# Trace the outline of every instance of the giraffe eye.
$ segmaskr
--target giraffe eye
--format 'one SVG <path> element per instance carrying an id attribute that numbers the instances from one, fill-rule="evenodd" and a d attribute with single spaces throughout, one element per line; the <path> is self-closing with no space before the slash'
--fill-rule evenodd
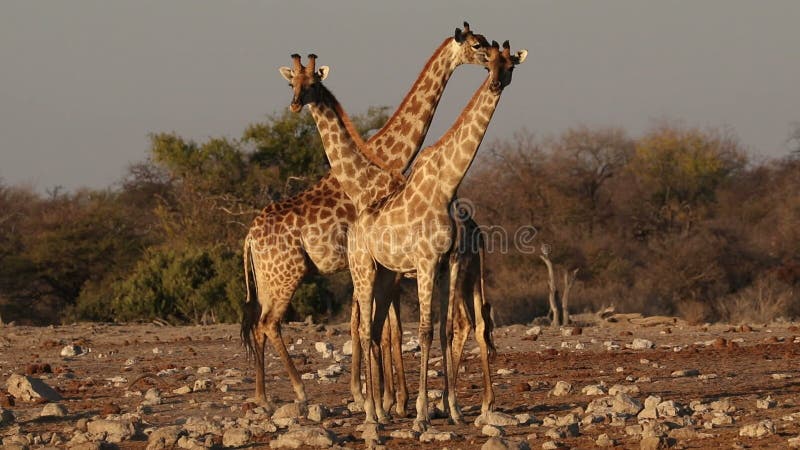
<path id="1" fill-rule="evenodd" d="M 473 47 L 472 48 L 476 50 L 480 48 L 481 47 L 480 44 L 475 44 L 471 46 Z"/>

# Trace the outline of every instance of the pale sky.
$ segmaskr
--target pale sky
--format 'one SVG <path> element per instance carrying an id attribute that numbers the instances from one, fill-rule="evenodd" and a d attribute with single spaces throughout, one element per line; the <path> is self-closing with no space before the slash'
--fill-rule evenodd
<path id="1" fill-rule="evenodd" d="M 276 68 L 290 63 L 290 53 L 318 53 L 318 64 L 332 67 L 326 84 L 351 114 L 362 113 L 371 105 L 397 106 L 434 50 L 464 20 L 490 39 L 511 41 L 512 49 L 527 48 L 528 60 L 516 69 L 489 128 L 484 145 L 524 128 L 539 135 L 554 134 L 574 125 L 622 127 L 635 137 L 658 119 L 677 119 L 691 126 L 732 128 L 755 155 L 780 157 L 788 152 L 785 142 L 793 123 L 800 120 L 800 1 L 518 1 L 306 1 L 206 1 L 202 0 L 62 1 L 4 0 L 0 6 L 0 177 L 6 183 L 27 183 L 41 191 L 56 186 L 106 188 L 124 175 L 128 164 L 145 160 L 149 133 L 166 131 L 199 141 L 218 136 L 239 137 L 246 126 L 288 106 L 292 94 Z M 462 66 L 452 77 L 427 138 L 430 144 L 445 132 L 485 76 L 484 69 Z"/>

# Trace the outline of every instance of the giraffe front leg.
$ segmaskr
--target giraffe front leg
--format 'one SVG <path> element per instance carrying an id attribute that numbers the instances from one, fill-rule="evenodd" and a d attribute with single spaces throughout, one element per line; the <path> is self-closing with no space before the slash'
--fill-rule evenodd
<path id="1" fill-rule="evenodd" d="M 388 353 L 384 359 L 382 349 L 384 337 L 391 337 L 386 321 L 390 305 L 392 301 L 391 290 L 395 274 L 383 268 L 378 268 L 373 286 L 373 295 L 375 300 L 373 320 L 371 333 L 373 338 L 372 347 L 375 354 L 374 361 L 378 362 L 375 372 L 380 378 L 374 386 L 375 390 L 374 395 L 376 399 L 389 390 L 383 388 L 391 383 L 392 373 L 391 360 Z M 386 411 L 387 409 L 382 402 L 376 402 L 376 414 L 380 423 L 388 423 L 389 417 Z M 388 401 L 393 402 L 393 393 Z"/>
<path id="2" fill-rule="evenodd" d="M 355 410 L 359 411 L 363 411 L 365 400 L 362 390 L 361 373 L 361 366 L 363 358 L 362 346 L 361 345 L 359 327 L 359 318 L 360 316 L 359 305 L 354 295 L 352 301 L 350 326 L 352 347 L 351 370 L 350 388 L 354 403 Z"/>
<path id="3" fill-rule="evenodd" d="M 420 308 L 420 318 L 418 334 L 421 348 L 420 377 L 418 396 L 416 402 L 417 414 L 412 428 L 418 432 L 423 432 L 430 428 L 430 423 L 427 396 L 427 376 L 430 351 L 433 335 L 432 318 L 432 299 L 433 287 L 438 261 L 427 261 L 419 265 L 417 272 L 418 282 L 418 292 Z"/>
<path id="4" fill-rule="evenodd" d="M 399 417 L 407 417 L 407 412 L 408 392 L 402 354 L 402 325 L 400 320 L 399 305 L 399 276 L 396 280 L 394 287 L 396 294 L 392 301 L 388 319 L 392 322 L 390 327 L 392 335 L 391 357 L 397 376 L 396 403 L 396 412 Z"/>

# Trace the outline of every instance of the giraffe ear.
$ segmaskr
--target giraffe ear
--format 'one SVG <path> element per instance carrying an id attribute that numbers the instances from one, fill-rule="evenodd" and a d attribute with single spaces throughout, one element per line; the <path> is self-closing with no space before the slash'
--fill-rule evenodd
<path id="1" fill-rule="evenodd" d="M 455 31 L 454 35 L 454 39 L 458 44 L 463 43 L 465 39 L 465 35 L 462 31 L 461 28 L 456 28 Z"/>
<path id="2" fill-rule="evenodd" d="M 293 77 L 293 70 L 288 67 L 283 66 L 279 68 L 279 69 L 280 74 L 288 81 L 292 81 Z"/>
<path id="3" fill-rule="evenodd" d="M 527 50 L 523 49 L 518 51 L 517 50 L 515 64 L 520 64 L 524 62 L 527 56 Z"/>
<path id="4" fill-rule="evenodd" d="M 327 77 L 330 71 L 330 67 L 328 66 L 321 66 L 318 70 L 318 74 L 320 78 L 320 80 L 325 80 Z"/>

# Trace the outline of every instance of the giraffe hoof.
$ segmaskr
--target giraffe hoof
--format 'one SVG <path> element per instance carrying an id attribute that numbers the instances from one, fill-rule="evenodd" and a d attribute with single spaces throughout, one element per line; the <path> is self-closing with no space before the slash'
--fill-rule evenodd
<path id="1" fill-rule="evenodd" d="M 419 433 L 423 433 L 429 429 L 431 425 L 429 421 L 427 420 L 419 419 L 415 419 L 412 426 L 412 430 Z"/>
<path id="2" fill-rule="evenodd" d="M 379 432 L 381 428 L 380 424 L 367 422 L 358 427 L 362 429 L 361 437 L 365 442 L 370 443 L 381 443 L 381 438 Z"/>
<path id="3" fill-rule="evenodd" d="M 405 418 L 408 416 L 408 412 L 405 406 L 400 406 L 402 405 L 398 404 L 395 407 L 395 411 L 396 415 L 400 418 Z"/>

